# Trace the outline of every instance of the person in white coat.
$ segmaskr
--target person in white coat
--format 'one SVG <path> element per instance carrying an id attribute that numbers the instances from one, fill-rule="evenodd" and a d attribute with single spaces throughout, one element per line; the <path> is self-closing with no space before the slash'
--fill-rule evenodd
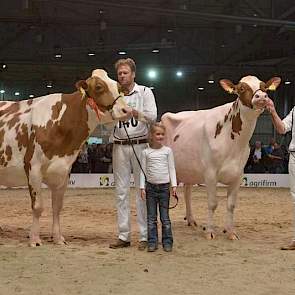
<path id="1" fill-rule="evenodd" d="M 150 88 L 135 83 L 136 67 L 134 60 L 129 58 L 117 60 L 115 66 L 119 83 L 125 96 L 125 100 L 130 109 L 128 110 L 125 121 L 119 121 L 114 128 L 110 141 L 113 142 L 113 170 L 116 189 L 116 200 L 119 237 L 114 243 L 110 244 L 110 248 L 114 249 L 126 247 L 130 247 L 131 233 L 130 206 L 129 194 L 130 192 L 130 183 L 131 173 L 133 172 L 136 191 L 136 203 L 137 221 L 139 229 L 139 250 L 144 250 L 147 245 L 147 222 L 145 202 L 141 199 L 139 185 L 140 167 L 138 161 L 142 152 L 147 146 L 147 139 L 149 131 L 149 122 L 155 121 L 157 117 L 157 109 L 153 93 Z"/>
<path id="2" fill-rule="evenodd" d="M 282 120 L 277 113 L 274 105 L 271 99 L 267 108 L 271 115 L 274 126 L 278 133 L 283 134 L 290 131 L 292 132 L 292 138 L 289 146 L 289 150 L 290 154 L 288 167 L 289 169 L 289 174 L 290 192 L 292 197 L 293 205 L 293 237 L 290 244 L 286 246 L 281 247 L 282 250 L 295 250 L 295 137 L 294 116 L 295 108 L 294 106 L 287 116 Z"/>

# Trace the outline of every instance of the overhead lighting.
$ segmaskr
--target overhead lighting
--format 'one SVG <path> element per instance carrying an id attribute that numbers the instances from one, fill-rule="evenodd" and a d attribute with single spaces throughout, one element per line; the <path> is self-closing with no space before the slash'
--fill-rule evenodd
<path id="1" fill-rule="evenodd" d="M 202 91 L 206 88 L 202 87 L 198 87 L 199 92 L 200 91 Z"/>
<path id="2" fill-rule="evenodd" d="M 286 85 L 290 85 L 291 83 L 291 81 L 287 80 L 283 83 Z"/>
<path id="3" fill-rule="evenodd" d="M 152 89 L 150 90 L 154 90 L 156 88 L 152 86 L 148 88 Z"/>
<path id="4" fill-rule="evenodd" d="M 53 81 L 48 81 L 46 85 L 47 88 L 52 88 L 53 87 L 52 82 Z"/>
<path id="5" fill-rule="evenodd" d="M 214 74 L 210 74 L 208 78 L 208 83 L 210 84 L 214 84 L 215 80 L 214 82 Z"/>
<path id="6" fill-rule="evenodd" d="M 1 94 L 4 94 L 5 92 L 4 88 L 3 90 L 2 88 L 0 91 Z"/>
<path id="7" fill-rule="evenodd" d="M 29 98 L 33 98 L 34 96 L 35 95 L 31 94 L 30 93 Z"/>
<path id="8" fill-rule="evenodd" d="M 1 63 L 1 69 L 6 69 L 7 68 L 7 64 L 3 63 Z"/>
<path id="9" fill-rule="evenodd" d="M 153 48 L 152 53 L 159 53 L 161 51 L 158 49 L 154 49 Z"/>
<path id="10" fill-rule="evenodd" d="M 55 56 L 55 58 L 62 58 L 62 54 L 60 53 L 56 53 Z"/>
<path id="11" fill-rule="evenodd" d="M 177 77 L 182 77 L 183 76 L 183 72 L 181 71 L 177 71 L 176 74 Z"/>
<path id="12" fill-rule="evenodd" d="M 15 92 L 14 94 L 15 96 L 19 96 L 20 94 L 20 92 Z"/>
<path id="13" fill-rule="evenodd" d="M 172 33 L 173 31 L 173 29 L 168 29 L 167 31 L 168 33 Z"/>
<path id="14" fill-rule="evenodd" d="M 153 80 L 154 79 L 157 77 L 157 72 L 154 70 L 149 70 L 147 74 L 149 78 Z"/>
<path id="15" fill-rule="evenodd" d="M 88 56 L 95 56 L 95 53 L 94 52 L 90 52 L 89 51 Z"/>
<path id="16" fill-rule="evenodd" d="M 121 55 L 126 55 L 126 51 L 119 51 L 118 54 Z"/>

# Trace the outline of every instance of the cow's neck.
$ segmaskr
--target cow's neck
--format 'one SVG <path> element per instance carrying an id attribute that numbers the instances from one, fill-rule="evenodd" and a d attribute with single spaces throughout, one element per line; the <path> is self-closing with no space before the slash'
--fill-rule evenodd
<path id="1" fill-rule="evenodd" d="M 256 110 L 252 108 L 250 108 L 242 104 L 242 103 L 238 98 L 237 102 L 238 102 L 236 110 L 234 110 L 235 115 L 240 114 L 241 126 L 240 134 L 235 134 L 238 136 L 235 136 L 237 141 L 248 143 L 254 132 L 257 120 L 262 111 L 260 110 Z M 234 127 L 232 129 L 236 128 L 235 122 L 233 118 L 232 126 Z"/>
<path id="2" fill-rule="evenodd" d="M 219 136 L 221 133 L 225 132 L 230 140 L 236 141 L 242 143 L 248 143 L 254 131 L 258 116 L 260 115 L 261 111 L 252 109 L 243 105 L 239 99 L 238 99 L 231 104 L 230 104 L 225 115 L 223 120 L 218 122 L 216 126 L 215 138 Z"/>

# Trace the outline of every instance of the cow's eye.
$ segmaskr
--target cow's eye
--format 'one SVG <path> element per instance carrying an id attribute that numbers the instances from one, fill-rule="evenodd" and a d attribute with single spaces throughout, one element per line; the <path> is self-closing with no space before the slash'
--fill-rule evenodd
<path id="1" fill-rule="evenodd" d="M 245 89 L 242 85 L 239 89 L 240 94 L 241 93 L 245 92 Z"/>
<path id="2" fill-rule="evenodd" d="M 259 95 L 257 94 L 255 94 L 255 98 L 259 98 Z"/>

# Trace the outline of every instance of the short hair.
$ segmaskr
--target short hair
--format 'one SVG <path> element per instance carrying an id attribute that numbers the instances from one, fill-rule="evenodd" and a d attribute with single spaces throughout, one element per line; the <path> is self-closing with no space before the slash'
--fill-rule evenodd
<path id="1" fill-rule="evenodd" d="M 130 67 L 131 71 L 135 73 L 136 71 L 136 65 L 134 60 L 130 58 L 125 58 L 127 59 L 119 59 L 115 64 L 115 66 L 116 72 L 120 66 L 123 65 L 128 65 Z"/>

